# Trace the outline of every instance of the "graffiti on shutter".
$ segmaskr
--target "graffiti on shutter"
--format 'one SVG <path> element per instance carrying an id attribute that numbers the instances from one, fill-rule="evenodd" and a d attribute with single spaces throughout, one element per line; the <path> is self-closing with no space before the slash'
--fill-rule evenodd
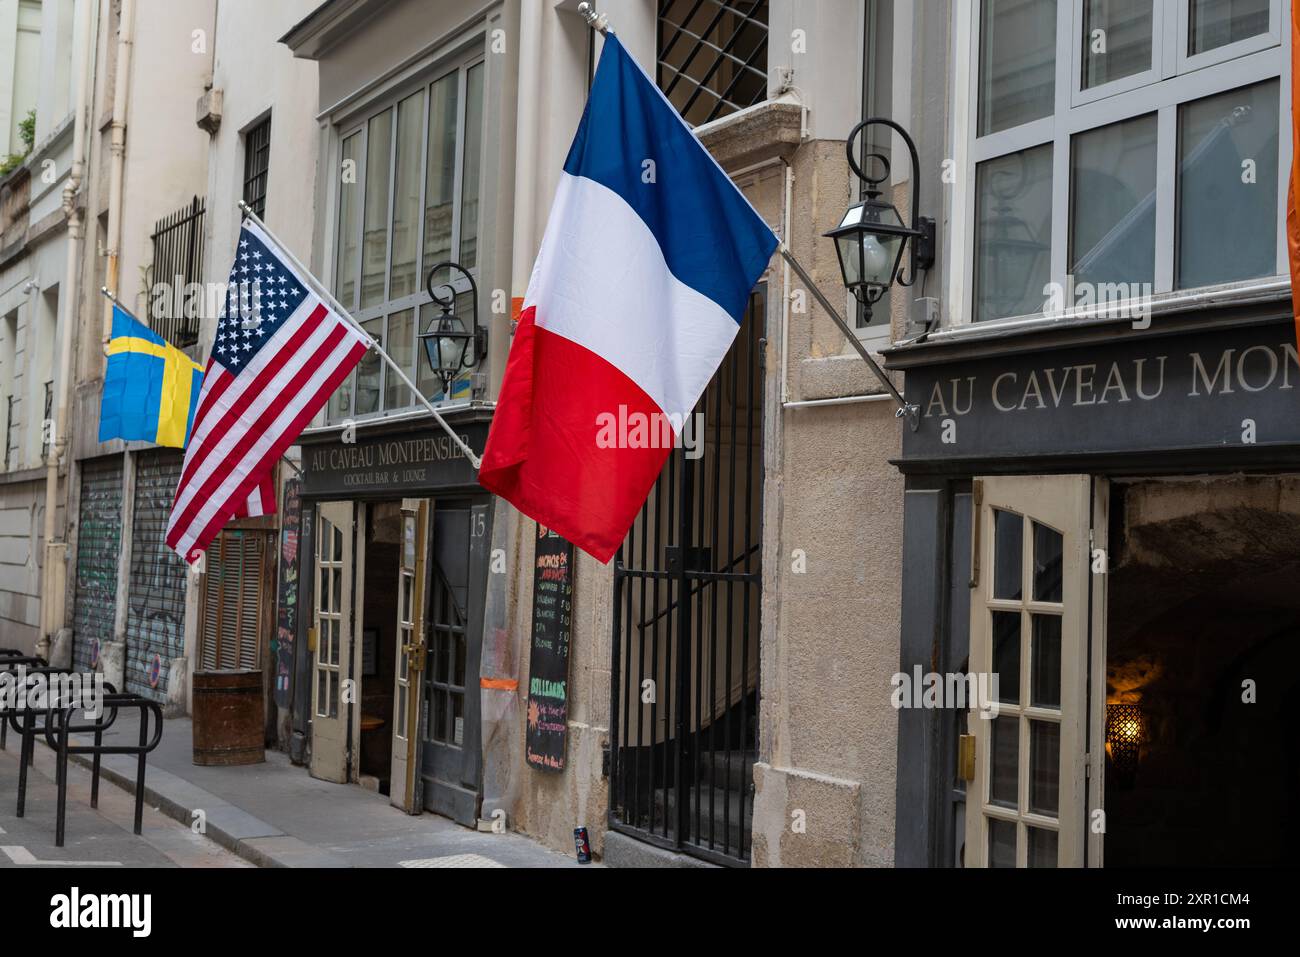
<path id="1" fill-rule="evenodd" d="M 269 550 L 270 533 L 258 531 L 228 530 L 222 532 L 209 548 L 202 602 L 203 609 L 199 661 L 201 670 L 257 669 L 260 661 L 260 637 L 263 632 L 265 597 L 263 586 L 265 564 Z"/>
<path id="2" fill-rule="evenodd" d="M 184 655 L 184 625 L 186 565 L 165 543 L 166 526 L 182 467 L 183 457 L 181 451 L 160 450 L 139 453 L 137 463 L 127 622 L 126 689 L 162 702 L 166 700 L 168 670 L 172 660 Z M 151 684 L 149 670 L 156 656 L 162 660 L 162 677 L 154 688 Z"/>
<path id="3" fill-rule="evenodd" d="M 81 491 L 79 505 L 73 626 L 74 630 L 74 667 L 80 671 L 91 671 L 95 644 L 113 639 L 119 557 L 121 545 L 122 481 L 122 456 L 104 458 L 81 463 Z"/>

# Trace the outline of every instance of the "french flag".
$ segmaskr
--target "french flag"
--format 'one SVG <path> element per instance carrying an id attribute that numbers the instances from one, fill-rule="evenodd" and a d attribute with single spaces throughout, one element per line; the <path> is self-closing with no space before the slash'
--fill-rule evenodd
<path id="1" fill-rule="evenodd" d="M 671 452 L 670 442 L 646 441 L 646 431 L 610 443 L 608 422 L 672 423 L 674 441 L 735 339 L 751 292 L 779 243 L 775 235 L 693 134 L 668 101 L 612 34 L 606 39 L 588 103 L 564 169 L 518 323 L 479 476 L 480 484 L 605 564 L 613 558 Z"/>

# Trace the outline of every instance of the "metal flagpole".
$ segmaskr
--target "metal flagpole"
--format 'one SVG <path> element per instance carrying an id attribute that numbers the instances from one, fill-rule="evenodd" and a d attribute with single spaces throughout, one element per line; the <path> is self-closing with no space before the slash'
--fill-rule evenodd
<path id="1" fill-rule="evenodd" d="M 777 251 L 793 269 L 806 287 L 814 296 L 822 307 L 827 312 L 872 371 L 883 384 L 899 406 L 895 417 L 907 419 L 913 431 L 918 429 L 920 422 L 920 407 L 907 402 L 885 373 L 874 360 L 855 332 L 829 301 L 802 267 L 783 241 Z"/>
<path id="2" fill-rule="evenodd" d="M 332 308 L 368 341 L 370 349 L 377 353 L 399 377 L 421 404 L 426 407 L 440 426 L 462 451 L 476 472 L 480 470 L 482 465 L 481 459 L 464 440 L 450 426 L 440 412 L 423 394 L 407 374 L 388 354 L 374 337 L 354 320 L 349 311 L 338 302 L 336 298 L 320 285 L 313 275 L 275 235 L 257 215 L 248 204 L 241 200 L 238 205 L 243 212 L 271 237 L 304 277 L 312 284 L 318 294 L 330 304 Z"/>

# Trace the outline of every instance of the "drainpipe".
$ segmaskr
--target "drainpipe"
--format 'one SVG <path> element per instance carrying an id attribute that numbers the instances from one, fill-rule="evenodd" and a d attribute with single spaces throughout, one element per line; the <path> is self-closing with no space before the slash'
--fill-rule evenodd
<path id="1" fill-rule="evenodd" d="M 121 242 L 121 219 L 128 109 L 130 89 L 135 0 L 122 0 L 119 18 L 110 144 L 111 156 L 107 237 L 106 287 L 119 296 L 119 254 Z M 123 547 L 119 550 L 113 640 L 101 645 L 101 665 L 107 681 L 120 688 L 124 686 L 125 637 L 129 594 L 130 556 L 131 552 L 129 538 L 133 524 L 135 477 L 135 461 L 131 451 L 125 451 L 123 457 L 122 513 Z M 105 298 L 103 308 L 103 341 L 105 352 L 111 338 L 112 318 L 112 303 Z"/>
<path id="2" fill-rule="evenodd" d="M 119 279 L 119 253 L 121 238 L 121 212 L 124 175 L 124 163 L 127 111 L 129 100 L 130 68 L 133 43 L 134 0 L 122 0 L 119 22 L 117 60 L 114 81 L 114 98 L 110 139 L 111 160 L 107 239 L 109 246 L 107 252 L 106 287 L 120 298 Z M 112 303 L 105 298 L 103 309 L 103 333 L 105 350 L 111 338 L 112 318 Z"/>
<path id="3" fill-rule="evenodd" d="M 71 394 L 73 345 L 77 332 L 79 309 L 78 283 L 85 224 L 77 205 L 77 196 L 84 176 L 85 131 L 88 108 L 87 87 L 89 81 L 91 0 L 80 0 L 75 9 L 73 56 L 77 64 L 72 164 L 62 192 L 62 207 L 67 223 L 65 278 L 60 290 L 60 316 L 61 336 L 58 359 L 55 421 L 46 461 L 46 485 L 44 527 L 44 563 L 45 579 L 42 590 L 42 636 L 38 654 L 48 658 L 55 635 L 65 622 L 67 558 L 67 514 L 62 529 L 62 540 L 55 542 L 59 460 L 68 452 L 69 403 Z"/>

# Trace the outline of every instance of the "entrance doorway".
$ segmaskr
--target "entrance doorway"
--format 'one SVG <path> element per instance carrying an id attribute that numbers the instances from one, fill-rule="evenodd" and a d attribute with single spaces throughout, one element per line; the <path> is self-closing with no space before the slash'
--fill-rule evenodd
<path id="1" fill-rule="evenodd" d="M 313 607 L 313 689 L 312 774 L 329 780 L 358 782 L 388 796 L 394 805 L 414 814 L 427 808 L 471 827 L 477 823 L 481 797 L 480 703 L 478 681 L 490 532 L 490 505 L 475 502 L 408 499 L 399 501 L 324 503 L 318 506 Z"/>
<path id="2" fill-rule="evenodd" d="M 1104 606 L 1104 576 L 1094 574 L 1093 553 L 1105 549 L 1106 482 L 1083 475 L 976 478 L 972 543 L 969 672 L 998 677 L 991 702 L 981 702 L 967 714 L 968 743 L 973 750 L 967 771 L 964 864 L 968 867 L 1082 867 L 1087 861 L 1088 742 L 1092 724 L 1088 696 L 1091 650 L 1098 642 L 1099 608 Z"/>
<path id="3" fill-rule="evenodd" d="M 1300 849 L 1300 760 L 1289 733 L 1300 697 L 1300 478 L 1270 476 L 1130 482 L 1115 486 L 1107 650 L 1106 866 L 1285 866 L 1293 864 Z"/>

